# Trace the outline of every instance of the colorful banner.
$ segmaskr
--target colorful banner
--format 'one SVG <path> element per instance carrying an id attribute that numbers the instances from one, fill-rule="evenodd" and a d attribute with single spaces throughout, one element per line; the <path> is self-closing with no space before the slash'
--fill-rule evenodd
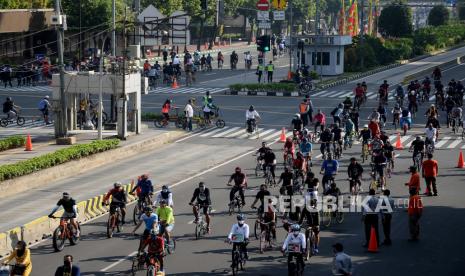
<path id="1" fill-rule="evenodd" d="M 367 34 L 371 36 L 373 36 L 373 11 L 372 0 L 369 0 L 369 5 L 368 10 L 369 8 L 368 15 L 368 19 L 367 28 L 368 30 Z"/>
<path id="2" fill-rule="evenodd" d="M 339 32 L 338 30 L 339 35 L 345 35 L 346 33 L 346 24 L 345 7 L 345 0 L 341 0 L 341 8 L 339 12 L 339 19 L 338 24 Z"/>
<path id="3" fill-rule="evenodd" d="M 355 36 L 357 32 L 358 27 L 358 23 L 355 21 L 359 18 L 358 17 L 356 14 L 357 7 L 356 6 L 356 0 L 351 3 L 348 13 L 347 26 L 346 32 L 348 35 Z"/>
<path id="4" fill-rule="evenodd" d="M 360 32 L 359 22 L 358 9 L 358 4 L 357 0 L 355 0 L 353 4 L 355 6 L 353 24 L 354 25 L 353 30 L 352 36 L 357 36 Z"/>

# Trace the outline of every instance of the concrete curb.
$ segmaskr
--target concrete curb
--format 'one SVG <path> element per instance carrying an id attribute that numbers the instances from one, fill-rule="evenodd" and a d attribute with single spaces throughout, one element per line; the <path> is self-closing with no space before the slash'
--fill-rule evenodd
<path id="1" fill-rule="evenodd" d="M 59 219 L 54 220 L 47 217 L 48 216 L 43 216 L 21 226 L 20 226 L 0 234 L 0 259 L 5 257 L 13 250 L 18 240 L 23 240 L 29 244 L 35 243 L 52 236 L 54 230 L 59 226 Z M 77 203 L 78 211 L 78 220 L 80 224 L 100 215 L 107 213 L 109 210 L 109 206 L 102 206 L 103 199 L 105 195 L 103 194 L 87 200 Z M 135 184 L 134 182 L 122 186 L 128 195 L 128 203 L 137 200 L 134 196 L 129 195 L 129 193 L 133 188 Z M 58 218 L 64 211 L 60 211 L 55 214 Z"/>
<path id="2" fill-rule="evenodd" d="M 147 151 L 185 135 L 185 132 L 181 131 L 171 131 L 158 135 L 157 135 L 149 139 L 141 141 L 131 145 L 125 146 L 72 161 L 46 169 L 35 172 L 31 174 L 0 182 L 0 199 L 9 196 L 18 194 L 29 189 L 39 187 L 43 184 L 65 178 L 74 176 L 76 171 L 85 172 L 98 167 Z"/>

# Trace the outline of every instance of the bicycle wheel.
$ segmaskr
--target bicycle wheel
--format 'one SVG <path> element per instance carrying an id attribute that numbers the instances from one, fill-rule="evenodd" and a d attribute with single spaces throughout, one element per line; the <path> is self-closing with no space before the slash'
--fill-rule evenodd
<path id="1" fill-rule="evenodd" d="M 256 220 L 254 226 L 254 237 L 257 239 L 259 239 L 260 223 L 258 220 Z"/>
<path id="2" fill-rule="evenodd" d="M 308 238 L 306 240 L 307 247 L 306 249 L 305 256 L 306 260 L 309 260 L 311 257 L 313 252 L 312 251 L 313 245 L 310 238 Z M 308 237 L 308 233 L 307 236 Z"/>
<path id="3" fill-rule="evenodd" d="M 264 252 L 264 250 L 266 246 L 266 236 L 265 231 L 263 231 L 260 233 L 259 242 L 259 250 L 262 255 Z"/>
<path id="4" fill-rule="evenodd" d="M 186 123 L 185 119 L 181 118 L 178 118 L 175 123 L 177 128 L 182 128 L 182 129 L 186 128 Z"/>
<path id="5" fill-rule="evenodd" d="M 232 271 L 232 275 L 234 276 L 238 274 L 239 268 L 239 258 L 238 254 L 239 254 L 238 252 L 234 252 L 234 256 L 232 266 L 231 265 Z"/>
<path id="6" fill-rule="evenodd" d="M 336 219 L 337 223 L 341 224 L 344 220 L 344 214 L 345 213 L 341 212 L 338 211 L 336 215 Z"/>
<path id="7" fill-rule="evenodd" d="M 195 227 L 195 236 L 196 240 L 200 238 L 201 234 L 200 223 L 197 223 Z"/>
<path id="8" fill-rule="evenodd" d="M 219 128 L 224 128 L 225 126 L 225 121 L 220 119 L 219 118 L 216 122 L 216 126 Z"/>
<path id="9" fill-rule="evenodd" d="M 156 267 L 153 265 L 149 265 L 147 268 L 147 276 L 156 276 L 157 270 L 156 272 Z"/>
<path id="10" fill-rule="evenodd" d="M 58 252 L 63 250 L 65 245 L 65 241 L 66 239 L 64 235 L 62 226 L 60 226 L 56 228 L 53 234 L 53 246 L 55 250 L 56 251 Z"/>
<path id="11" fill-rule="evenodd" d="M 206 128 L 206 124 L 204 120 L 202 119 L 198 121 L 197 125 L 200 129 L 204 130 Z"/>
<path id="12" fill-rule="evenodd" d="M 24 125 L 25 123 L 25 118 L 23 117 L 18 117 L 16 121 L 17 125 L 20 126 Z"/>
<path id="13" fill-rule="evenodd" d="M 77 245 L 79 243 L 80 239 L 80 237 L 77 237 L 74 233 L 76 232 L 73 225 L 69 224 L 69 230 L 71 234 L 71 237 L 69 239 L 71 245 Z M 78 229 L 80 233 L 81 231 L 79 230 L 81 230 L 80 226 L 78 223 Z"/>
<path id="14" fill-rule="evenodd" d="M 163 124 L 163 119 L 156 119 L 155 121 L 154 119 L 154 124 L 157 128 L 161 128 L 165 127 L 164 122 Z"/>
<path id="15" fill-rule="evenodd" d="M 115 217 L 114 215 L 110 215 L 107 222 L 107 236 L 108 238 L 112 238 L 114 232 L 115 224 Z"/>
<path id="16" fill-rule="evenodd" d="M 331 224 L 331 213 L 328 209 L 328 211 L 323 211 L 323 214 L 321 218 L 322 220 L 321 224 L 326 227 L 329 227 Z"/>
<path id="17" fill-rule="evenodd" d="M 132 261 L 132 265 L 131 270 L 133 276 L 135 276 L 139 270 L 139 257 L 135 256 Z"/>
<path id="18" fill-rule="evenodd" d="M 174 238 L 172 237 L 171 236 L 170 243 L 168 245 L 168 253 L 170 254 L 174 254 L 176 247 L 176 242 Z"/>
<path id="19" fill-rule="evenodd" d="M 4 119 L 1 119 L 0 122 L 0 126 L 5 127 L 7 127 L 8 123 L 8 120 Z"/>
<path id="20" fill-rule="evenodd" d="M 139 221 L 140 209 L 140 207 L 138 203 L 137 203 L 134 208 L 133 215 L 134 226 L 135 225 L 137 225 Z"/>
<path id="21" fill-rule="evenodd" d="M 261 169 L 261 164 L 257 163 L 257 164 L 255 168 L 255 176 L 258 177 L 259 175 L 259 173 Z"/>

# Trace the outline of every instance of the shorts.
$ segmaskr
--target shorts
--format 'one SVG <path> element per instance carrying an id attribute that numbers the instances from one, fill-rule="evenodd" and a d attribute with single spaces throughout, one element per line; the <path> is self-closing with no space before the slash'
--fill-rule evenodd
<path id="1" fill-rule="evenodd" d="M 202 113 L 204 113 L 204 117 L 207 121 L 210 117 L 210 112 L 203 111 L 205 112 Z"/>
<path id="2" fill-rule="evenodd" d="M 375 170 L 378 174 L 380 177 L 384 177 L 384 165 L 375 165 Z"/>
<path id="3" fill-rule="evenodd" d="M 164 229 L 167 233 L 168 232 L 172 232 L 174 227 L 174 223 L 172 224 L 167 224 L 165 227 L 164 225 Z M 160 223 L 159 227 L 159 231 L 162 232 L 161 230 L 163 230 L 162 227 L 163 229 L 163 227 Z"/>
<path id="4" fill-rule="evenodd" d="M 74 212 L 70 212 L 64 211 L 62 217 L 67 218 L 77 218 L 78 216 L 78 214 L 74 214 Z"/>
<path id="5" fill-rule="evenodd" d="M 142 240 L 146 240 L 150 235 L 151 229 L 144 229 L 144 231 L 141 238 Z"/>
<path id="6" fill-rule="evenodd" d="M 117 207 L 120 207 L 118 208 L 122 209 L 126 207 L 126 204 L 121 202 L 112 202 L 110 205 L 110 214 L 114 214 L 115 212 Z"/>
<path id="7" fill-rule="evenodd" d="M 200 211 L 201 208 L 203 213 L 205 215 L 207 215 L 209 210 L 209 205 L 207 203 L 197 202 L 197 205 L 200 205 L 198 206 Z"/>
<path id="8" fill-rule="evenodd" d="M 46 107 L 46 109 L 39 110 L 42 112 L 43 116 L 48 116 L 49 115 L 49 111 Z"/>

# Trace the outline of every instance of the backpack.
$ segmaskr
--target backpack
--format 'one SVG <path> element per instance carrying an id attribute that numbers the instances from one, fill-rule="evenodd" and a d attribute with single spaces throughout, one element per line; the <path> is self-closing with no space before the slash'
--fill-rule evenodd
<path id="1" fill-rule="evenodd" d="M 39 102 L 38 107 L 39 110 L 42 111 L 46 109 L 46 104 L 44 100 L 43 100 Z"/>
<path id="2" fill-rule="evenodd" d="M 333 109 L 330 114 L 333 116 L 335 115 L 338 109 L 337 107 Z"/>
<path id="3" fill-rule="evenodd" d="M 402 113 L 402 117 L 408 117 L 408 115 L 409 111 L 407 110 L 403 110 Z"/>

